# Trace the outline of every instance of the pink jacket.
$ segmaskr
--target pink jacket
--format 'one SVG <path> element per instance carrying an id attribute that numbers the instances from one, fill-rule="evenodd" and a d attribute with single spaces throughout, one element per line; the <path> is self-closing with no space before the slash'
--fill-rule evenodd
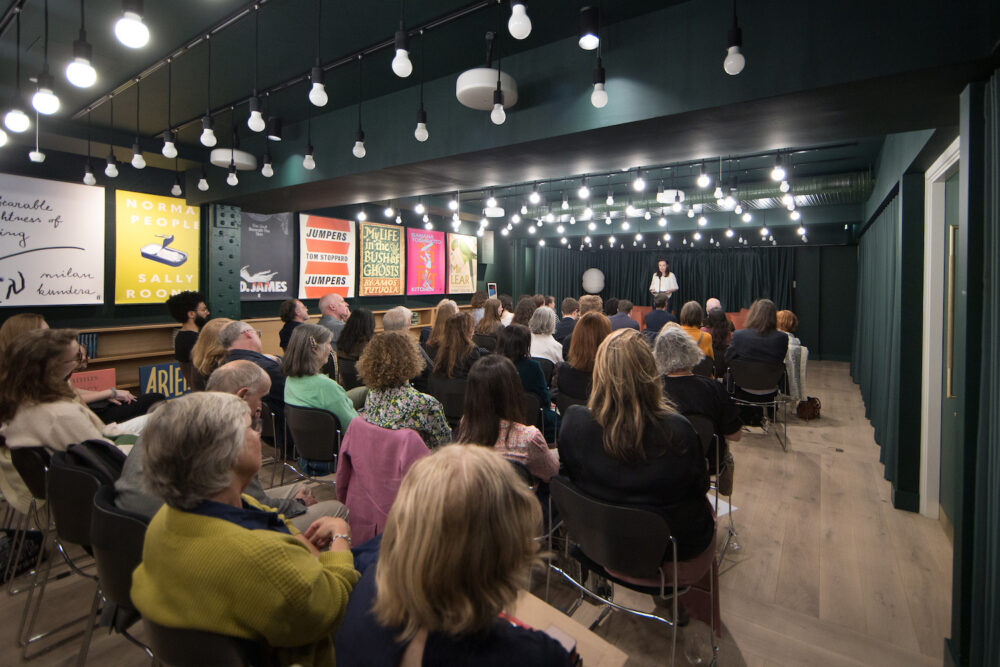
<path id="1" fill-rule="evenodd" d="M 351 420 L 340 449 L 336 478 L 337 497 L 351 510 L 349 519 L 354 544 L 359 545 L 381 533 L 385 526 L 387 515 L 395 499 L 402 480 L 410 466 L 417 460 L 429 454 L 429 450 L 417 432 L 410 429 L 391 430 L 373 425 L 358 417 Z"/>

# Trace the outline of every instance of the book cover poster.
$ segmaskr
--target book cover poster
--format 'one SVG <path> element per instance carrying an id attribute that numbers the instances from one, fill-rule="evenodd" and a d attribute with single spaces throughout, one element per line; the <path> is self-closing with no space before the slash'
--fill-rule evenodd
<path id="1" fill-rule="evenodd" d="M 189 206 L 184 199 L 120 190 L 116 190 L 116 259 L 115 304 L 129 304 L 162 303 L 172 295 L 188 290 L 197 291 L 199 286 L 200 211 L 199 206 Z"/>
<path id="2" fill-rule="evenodd" d="M 336 293 L 345 298 L 354 297 L 355 247 L 355 222 L 300 213 L 300 226 L 299 298 L 319 298 L 328 293 Z"/>
<path id="3" fill-rule="evenodd" d="M 241 301 L 281 301 L 292 297 L 292 278 L 294 269 L 293 224 L 294 217 L 292 213 L 262 214 L 243 212 L 241 216 L 241 252 L 240 287 Z"/>
<path id="4" fill-rule="evenodd" d="M 98 187 L 0 173 L 0 307 L 52 306 L 56 305 L 99 304 L 104 302 L 105 189 Z"/>
<path id="5" fill-rule="evenodd" d="M 397 225 L 374 223 L 359 223 L 360 245 L 360 259 L 358 287 L 359 296 L 403 295 L 405 282 L 404 265 L 405 259 L 404 250 L 403 227 Z"/>
<path id="6" fill-rule="evenodd" d="M 410 227 L 407 231 L 407 295 L 422 295 L 445 294 L 446 285 L 445 232 L 429 231 Z"/>
<path id="7" fill-rule="evenodd" d="M 449 264 L 448 277 L 448 293 L 473 293 L 476 289 L 476 274 L 478 251 L 478 240 L 476 236 L 448 233 L 448 260 Z"/>

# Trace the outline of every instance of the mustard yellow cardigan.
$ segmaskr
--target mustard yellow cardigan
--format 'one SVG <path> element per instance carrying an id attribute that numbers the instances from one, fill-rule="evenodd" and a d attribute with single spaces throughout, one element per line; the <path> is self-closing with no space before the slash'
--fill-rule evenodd
<path id="1" fill-rule="evenodd" d="M 322 552 L 318 558 L 292 536 L 268 530 L 250 530 L 221 519 L 189 513 L 165 505 L 153 516 L 145 537 L 142 562 L 134 572 L 131 595 L 136 608 L 148 619 L 166 627 L 195 629 L 266 642 L 278 651 L 281 664 L 299 663 L 305 667 L 336 665 L 332 639 L 346 607 L 349 595 L 360 575 L 354 568 L 351 552 Z M 243 499 L 254 507 L 274 511 L 244 494 Z M 289 522 L 285 521 L 293 535 L 299 532 Z"/>

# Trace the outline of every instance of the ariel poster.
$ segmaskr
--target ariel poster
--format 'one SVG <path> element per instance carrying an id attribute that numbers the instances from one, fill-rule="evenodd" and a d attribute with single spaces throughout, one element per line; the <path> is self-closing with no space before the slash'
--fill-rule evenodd
<path id="1" fill-rule="evenodd" d="M 413 228 L 408 228 L 407 233 L 407 295 L 441 294 L 445 293 L 445 273 L 446 269 L 445 250 L 445 232 L 429 231 Z"/>
<path id="2" fill-rule="evenodd" d="M 448 233 L 448 253 L 449 261 L 448 284 L 448 293 L 473 293 L 476 289 L 476 282 L 478 247 L 478 238 L 474 236 Z"/>

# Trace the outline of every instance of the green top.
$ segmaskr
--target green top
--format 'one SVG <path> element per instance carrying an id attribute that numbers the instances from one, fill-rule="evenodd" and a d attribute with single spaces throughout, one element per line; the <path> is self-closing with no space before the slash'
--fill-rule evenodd
<path id="1" fill-rule="evenodd" d="M 287 377 L 285 382 L 284 399 L 286 404 L 301 407 L 322 409 L 333 413 L 339 420 L 345 433 L 350 421 L 358 415 L 344 389 L 337 382 L 322 374 L 301 377 Z"/>

